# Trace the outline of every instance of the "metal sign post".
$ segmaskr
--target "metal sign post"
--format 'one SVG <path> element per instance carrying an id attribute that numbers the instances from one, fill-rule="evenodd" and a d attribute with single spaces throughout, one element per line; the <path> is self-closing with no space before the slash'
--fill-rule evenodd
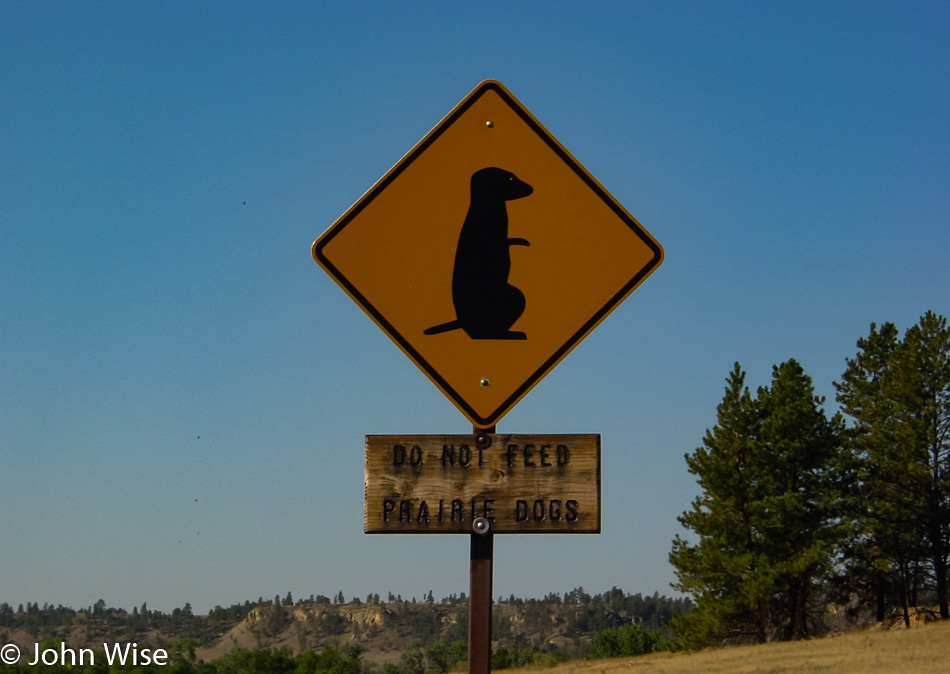
<path id="1" fill-rule="evenodd" d="M 492 638 L 492 592 L 493 570 L 493 535 L 490 531 L 485 534 L 472 533 L 471 538 L 468 652 L 469 674 L 488 674 L 491 668 Z"/>
<path id="2" fill-rule="evenodd" d="M 468 674 L 489 674 L 491 669 L 492 637 L 493 550 L 494 536 L 491 530 L 491 523 L 486 517 L 481 517 L 472 522 L 475 530 L 471 535 L 470 550 L 470 579 L 468 641 Z M 475 428 L 476 442 L 487 433 L 494 433 L 496 428 L 484 429 Z"/>

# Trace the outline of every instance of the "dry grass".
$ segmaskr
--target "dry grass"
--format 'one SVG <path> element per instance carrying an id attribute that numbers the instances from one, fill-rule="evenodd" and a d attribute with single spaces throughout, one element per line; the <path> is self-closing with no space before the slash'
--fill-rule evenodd
<path id="1" fill-rule="evenodd" d="M 950 673 L 950 622 L 924 624 L 913 628 L 887 631 L 872 629 L 821 639 L 705 650 L 697 653 L 658 653 L 641 657 L 569 662 L 544 671 L 551 674 L 715 674 L 809 674 L 815 672 L 833 672 L 837 674 L 870 674 L 902 672 Z"/>

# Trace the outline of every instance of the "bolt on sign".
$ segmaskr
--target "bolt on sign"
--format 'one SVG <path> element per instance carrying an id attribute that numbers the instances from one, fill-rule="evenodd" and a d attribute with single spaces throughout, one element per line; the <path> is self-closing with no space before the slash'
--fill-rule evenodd
<path id="1" fill-rule="evenodd" d="M 663 248 L 499 82 L 492 80 L 482 82 L 313 244 L 312 256 L 477 428 L 491 428 L 662 262 Z"/>
<path id="2" fill-rule="evenodd" d="M 365 492 L 364 533 L 471 533 L 476 519 L 485 517 L 492 533 L 600 533 L 600 436 L 595 434 L 548 435 L 486 434 L 471 435 L 368 435 L 365 439 Z"/>

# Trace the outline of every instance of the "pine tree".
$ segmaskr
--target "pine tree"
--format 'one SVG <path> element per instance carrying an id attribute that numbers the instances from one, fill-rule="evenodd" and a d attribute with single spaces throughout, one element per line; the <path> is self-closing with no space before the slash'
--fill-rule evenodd
<path id="1" fill-rule="evenodd" d="M 910 459 L 905 468 L 910 496 L 917 505 L 915 524 L 923 543 L 923 560 L 929 570 L 941 617 L 949 618 L 947 587 L 948 556 L 950 552 L 950 336 L 945 319 L 929 312 L 906 332 L 902 343 L 893 355 L 893 379 L 891 392 L 898 421 L 896 439 Z"/>
<path id="2" fill-rule="evenodd" d="M 821 579 L 830 565 L 840 532 L 836 513 L 836 483 L 840 417 L 828 420 L 820 406 L 823 401 L 814 395 L 812 383 L 796 360 L 774 367 L 772 387 L 760 388 L 754 400 L 745 384 L 745 374 L 737 362 L 728 379 L 724 397 L 717 409 L 717 425 L 706 433 L 702 446 L 686 457 L 689 472 L 697 476 L 702 493 L 678 520 L 699 538 L 695 544 L 676 536 L 670 558 L 679 580 L 673 587 L 694 597 L 697 606 L 689 614 L 674 618 L 673 629 L 682 643 L 692 647 L 705 645 L 714 639 L 753 640 L 762 643 L 772 638 L 797 639 L 810 634 L 819 616 L 813 607 L 819 603 Z"/>
<path id="3" fill-rule="evenodd" d="M 838 399 L 846 413 L 855 419 L 852 441 L 863 496 L 860 531 L 862 543 L 882 579 L 878 595 L 878 617 L 882 619 L 886 585 L 893 588 L 905 622 L 909 625 L 909 607 L 917 606 L 921 571 L 927 570 L 942 618 L 949 618 L 947 577 L 950 552 L 950 331 L 945 318 L 929 312 L 898 341 L 895 325 L 886 322 L 879 331 L 872 323 L 870 337 L 858 341 L 859 351 L 837 385 Z"/>
<path id="4" fill-rule="evenodd" d="M 869 336 L 858 340 L 859 353 L 847 362 L 848 368 L 836 384 L 838 402 L 854 422 L 847 435 L 854 463 L 854 481 L 847 510 L 854 524 L 844 562 L 853 588 L 874 593 L 877 621 L 884 620 L 888 606 L 900 606 L 905 622 L 909 626 L 909 607 L 916 592 L 912 570 L 920 554 L 922 543 L 913 526 L 914 504 L 907 487 L 904 470 L 908 457 L 902 456 L 896 438 L 896 415 L 891 394 L 893 357 L 900 341 L 897 328 L 890 322 L 879 327 L 872 323 Z"/>
<path id="5" fill-rule="evenodd" d="M 707 432 L 702 446 L 686 457 L 689 472 L 696 476 L 703 493 L 693 501 L 691 510 L 683 513 L 677 520 L 700 538 L 694 545 L 677 535 L 669 558 L 679 579 L 673 588 L 693 596 L 697 606 L 689 613 L 673 620 L 674 631 L 684 644 L 691 647 L 703 646 L 714 637 L 752 636 L 760 643 L 767 640 L 767 605 L 774 580 L 757 523 L 756 505 L 762 498 L 756 474 L 760 460 L 756 441 L 760 420 L 740 366 L 738 362 L 729 376 L 724 397 L 717 409 L 717 425 Z"/>
<path id="6" fill-rule="evenodd" d="M 838 458 L 844 421 L 838 414 L 829 420 L 821 407 L 825 399 L 815 396 L 812 382 L 799 363 L 793 359 L 773 368 L 772 387 L 759 389 L 757 401 L 761 420 L 759 438 L 767 463 L 760 477 L 765 486 L 766 495 L 761 503 L 775 569 L 780 572 L 777 596 L 773 599 L 774 617 L 781 622 L 781 637 L 786 640 L 803 638 L 810 635 L 812 626 L 819 626 L 824 613 L 825 597 L 824 579 L 830 575 L 834 556 L 841 538 Z"/>

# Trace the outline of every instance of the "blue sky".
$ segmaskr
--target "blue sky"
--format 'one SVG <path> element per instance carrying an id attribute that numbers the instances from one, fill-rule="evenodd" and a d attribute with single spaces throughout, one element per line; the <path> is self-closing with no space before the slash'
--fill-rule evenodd
<path id="1" fill-rule="evenodd" d="M 941 2 L 295 3 L 44 3 L 9 1 L 0 5 L 0 460 L 0 601 L 149 607 L 168 611 L 189 601 L 197 611 L 277 594 L 445 596 L 468 591 L 468 541 L 466 536 L 369 536 L 362 534 L 363 435 L 374 433 L 467 433 L 471 425 L 311 259 L 309 245 L 481 80 L 498 78 L 665 247 L 666 261 L 641 287 L 498 424 L 499 432 L 600 433 L 603 439 L 603 533 L 595 536 L 499 536 L 495 544 L 495 595 L 537 596 L 574 589 L 671 593 L 670 543 L 697 488 L 683 461 L 711 427 L 731 364 L 740 360 L 753 387 L 768 383 L 772 365 L 796 357 L 833 410 L 833 385 L 872 321 L 910 327 L 927 309 L 950 315 L 950 125 L 950 9 Z"/>

